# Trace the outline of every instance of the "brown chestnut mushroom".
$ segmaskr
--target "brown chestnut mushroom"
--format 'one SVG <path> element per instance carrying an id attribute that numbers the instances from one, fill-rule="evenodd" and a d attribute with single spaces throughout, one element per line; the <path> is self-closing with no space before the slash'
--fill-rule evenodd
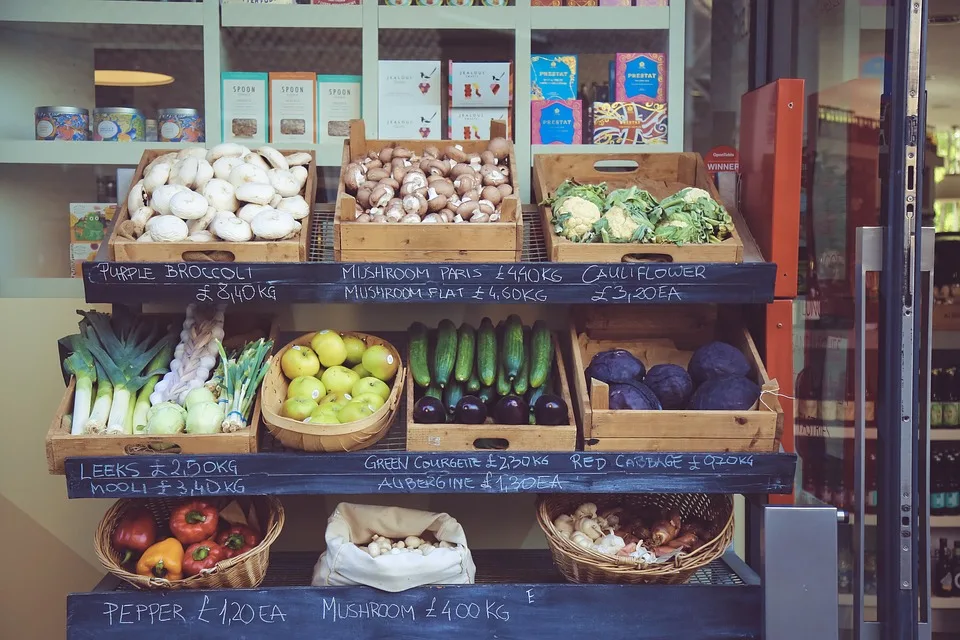
<path id="1" fill-rule="evenodd" d="M 378 183 L 389 186 L 394 189 L 395 193 L 400 187 L 400 183 L 392 177 L 388 177 L 383 179 Z"/>
<path id="2" fill-rule="evenodd" d="M 490 221 L 490 217 L 488 214 L 481 212 L 477 212 L 470 218 L 469 222 L 474 223 L 485 223 Z"/>
<path id="3" fill-rule="evenodd" d="M 404 178 L 406 174 L 409 170 L 409 168 L 401 164 L 399 165 L 394 165 L 392 170 L 391 177 L 398 182 L 402 184 Z"/>
<path id="4" fill-rule="evenodd" d="M 385 215 L 381 213 L 377 213 L 370 216 L 371 218 L 371 222 L 380 224 L 388 222 Z"/>
<path id="5" fill-rule="evenodd" d="M 411 194 L 403 198 L 403 209 L 407 214 L 414 213 L 421 216 L 428 212 L 428 202 L 421 194 Z"/>
<path id="6" fill-rule="evenodd" d="M 370 214 L 362 213 L 355 219 L 356 222 L 361 223 L 366 223 L 371 222 L 372 218 Z"/>
<path id="7" fill-rule="evenodd" d="M 449 198 L 457 194 L 452 182 L 446 179 L 442 179 L 437 181 L 428 182 L 428 186 L 433 189 L 439 194 L 443 195 Z"/>
<path id="8" fill-rule="evenodd" d="M 368 159 L 363 163 L 367 170 L 379 168 L 383 168 L 383 164 L 378 158 Z"/>
<path id="9" fill-rule="evenodd" d="M 344 187 L 351 193 L 356 193 L 362 183 L 365 181 L 363 169 L 359 164 L 355 163 L 348 164 L 348 165 L 344 171 Z"/>
<path id="10" fill-rule="evenodd" d="M 401 223 L 408 224 L 420 224 L 421 220 L 420 216 L 414 213 L 411 213 L 404 216 L 400 221 Z"/>
<path id="11" fill-rule="evenodd" d="M 457 161 L 459 163 L 466 163 L 470 157 L 463 149 L 461 145 L 450 145 L 445 150 L 445 155 L 448 159 Z"/>
<path id="12" fill-rule="evenodd" d="M 372 190 L 367 188 L 361 188 L 356 195 L 356 200 L 358 205 L 364 209 L 369 208 L 370 204 L 370 198 L 372 194 Z"/>
<path id="13" fill-rule="evenodd" d="M 437 212 L 445 208 L 447 203 L 447 199 L 445 195 L 441 195 L 432 188 L 428 188 L 427 199 L 428 211 L 433 212 Z"/>
<path id="14" fill-rule="evenodd" d="M 453 181 L 453 184 L 456 189 L 458 194 L 462 196 L 463 194 L 480 186 L 480 179 L 473 174 L 461 175 Z"/>
<path id="15" fill-rule="evenodd" d="M 451 168 L 448 163 L 437 160 L 427 160 L 425 169 L 424 167 L 425 172 L 431 175 L 441 176 L 445 176 L 449 175 Z"/>
<path id="16" fill-rule="evenodd" d="M 452 167 L 448 175 L 454 179 L 458 178 L 464 175 L 476 175 L 476 169 L 469 164 L 459 163 L 453 167 Z"/>
<path id="17" fill-rule="evenodd" d="M 503 160 L 509 156 L 511 149 L 511 144 L 509 140 L 501 137 L 497 137 L 490 140 L 488 144 L 488 148 L 498 160 Z"/>
<path id="18" fill-rule="evenodd" d="M 509 183 L 505 183 L 500 185 L 497 185 L 497 189 L 501 192 L 504 198 L 513 194 L 513 187 Z"/>
<path id="19" fill-rule="evenodd" d="M 484 151 L 480 154 L 480 160 L 483 165 L 498 165 L 498 160 L 493 152 L 488 149 Z"/>
<path id="20" fill-rule="evenodd" d="M 468 220 L 479 211 L 479 203 L 474 201 L 469 202 L 464 202 L 457 207 L 456 214 L 465 220 Z"/>
<path id="21" fill-rule="evenodd" d="M 379 184 L 372 192 L 370 196 L 370 205 L 376 207 L 384 207 L 393 198 L 395 191 L 391 186 L 383 184 Z"/>
<path id="22" fill-rule="evenodd" d="M 378 157 L 381 162 L 385 164 L 391 161 L 394 151 L 393 147 L 384 147 L 379 153 Z"/>
<path id="23" fill-rule="evenodd" d="M 445 223 L 453 223 L 456 216 L 456 212 L 448 208 L 445 208 L 439 212 L 439 214 Z"/>
<path id="24" fill-rule="evenodd" d="M 409 169 L 403 178 L 402 183 L 405 184 L 414 184 L 417 189 L 427 185 L 427 179 L 424 173 L 417 169 Z"/>
<path id="25" fill-rule="evenodd" d="M 409 159 L 414 155 L 412 151 L 408 149 L 401 147 L 396 147 L 393 151 L 393 157 L 396 158 Z"/>
<path id="26" fill-rule="evenodd" d="M 366 189 L 373 190 L 379 183 L 375 181 L 366 180 L 360 185 L 360 189 Z"/>
<path id="27" fill-rule="evenodd" d="M 380 151 L 376 150 L 371 150 L 367 152 L 366 157 L 370 159 L 379 159 L 379 155 Z"/>
<path id="28" fill-rule="evenodd" d="M 496 207 L 502 201 L 503 195 L 497 187 L 493 186 L 484 186 L 480 193 L 481 200 L 485 200 L 491 202 Z"/>
<path id="29" fill-rule="evenodd" d="M 440 150 L 435 146 L 430 145 L 424 148 L 423 154 L 422 154 L 424 158 L 428 158 L 437 159 L 440 157 Z"/>
<path id="30" fill-rule="evenodd" d="M 491 216 L 496 212 L 496 208 L 494 204 L 488 200 L 479 200 L 478 205 L 480 212 Z"/>
<path id="31" fill-rule="evenodd" d="M 478 189 L 472 189 L 461 195 L 461 200 L 466 201 L 478 201 L 480 198 L 480 194 Z"/>
<path id="32" fill-rule="evenodd" d="M 367 172 L 367 180 L 378 182 L 383 179 L 390 176 L 390 172 L 382 168 L 376 168 L 374 169 L 369 169 Z"/>
<path id="33" fill-rule="evenodd" d="M 495 167 L 489 168 L 486 167 L 480 172 L 483 177 L 483 184 L 486 186 L 497 186 L 504 183 L 508 180 L 505 175 Z"/>
<path id="34" fill-rule="evenodd" d="M 439 223 L 443 223 L 444 221 L 442 217 L 436 213 L 429 213 L 422 218 L 421 223 L 431 223 L 435 224 Z"/>

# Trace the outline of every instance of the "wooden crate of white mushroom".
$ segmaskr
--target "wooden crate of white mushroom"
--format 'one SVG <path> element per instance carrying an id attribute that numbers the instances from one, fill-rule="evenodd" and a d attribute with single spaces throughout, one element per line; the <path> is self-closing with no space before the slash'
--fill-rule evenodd
<path id="1" fill-rule="evenodd" d="M 555 564 L 570 582 L 585 583 L 650 584 L 675 584 L 683 582 L 698 569 L 719 558 L 732 542 L 734 533 L 733 506 L 729 496 L 701 494 L 603 494 L 597 495 L 556 494 L 543 496 L 538 500 L 537 519 L 546 536 Z"/>
<path id="2" fill-rule="evenodd" d="M 316 187 L 316 164 L 314 151 L 281 151 L 265 145 L 253 150 L 235 143 L 224 143 L 211 148 L 189 147 L 177 152 L 150 150 L 144 152 L 126 199 L 122 202 L 108 246 L 112 260 L 139 262 L 218 261 L 267 262 L 300 262 L 306 260 L 310 235 L 310 215 L 314 206 Z"/>
<path id="3" fill-rule="evenodd" d="M 523 229 L 516 161 L 512 142 L 506 136 L 506 124 L 500 120 L 491 122 L 492 139 L 488 141 L 434 141 L 418 140 L 392 141 L 367 139 L 362 119 L 351 122 L 350 138 L 345 143 L 336 206 L 334 251 L 338 261 L 389 262 L 515 262 L 520 260 L 523 242 Z"/>

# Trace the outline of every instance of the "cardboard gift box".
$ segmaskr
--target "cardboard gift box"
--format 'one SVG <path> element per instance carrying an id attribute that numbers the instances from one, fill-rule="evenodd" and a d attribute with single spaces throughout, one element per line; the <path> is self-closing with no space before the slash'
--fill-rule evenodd
<path id="1" fill-rule="evenodd" d="M 631 102 L 595 102 L 593 106 L 593 144 L 665 144 L 667 140 L 667 110 L 665 105 L 643 105 Z"/>
<path id="2" fill-rule="evenodd" d="M 617 53 L 615 64 L 615 100 L 623 102 L 666 104 L 666 56 L 661 53 Z"/>
<path id="3" fill-rule="evenodd" d="M 531 106 L 532 144 L 580 144 L 583 136 L 582 121 L 582 102 L 578 100 L 533 100 Z"/>

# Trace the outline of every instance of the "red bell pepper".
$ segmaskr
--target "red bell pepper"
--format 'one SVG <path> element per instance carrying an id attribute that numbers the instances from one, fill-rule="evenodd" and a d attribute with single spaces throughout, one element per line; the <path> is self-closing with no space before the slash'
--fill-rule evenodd
<path id="1" fill-rule="evenodd" d="M 218 562 L 227 558 L 226 548 L 211 539 L 196 543 L 188 547 L 185 551 L 183 563 L 183 572 L 185 576 L 191 576 L 200 574 L 204 569 L 212 569 Z"/>
<path id="2" fill-rule="evenodd" d="M 111 543 L 115 550 L 125 553 L 120 565 L 126 565 L 136 554 L 141 554 L 156 542 L 156 525 L 152 514 L 144 508 L 137 508 L 127 512 L 117 525 L 111 536 Z"/>
<path id="3" fill-rule="evenodd" d="M 260 542 L 260 537 L 258 533 L 249 527 L 242 525 L 234 525 L 218 535 L 217 542 L 225 548 L 229 558 L 235 557 L 252 549 Z"/>
<path id="4" fill-rule="evenodd" d="M 219 522 L 219 516 L 217 508 L 204 501 L 194 500 L 182 504 L 171 512 L 170 521 L 170 531 L 181 543 L 188 545 L 210 539 L 215 535 Z"/>

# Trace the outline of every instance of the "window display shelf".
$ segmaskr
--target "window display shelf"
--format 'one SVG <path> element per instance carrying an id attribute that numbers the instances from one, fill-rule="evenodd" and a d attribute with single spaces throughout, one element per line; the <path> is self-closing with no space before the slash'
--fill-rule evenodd
<path id="1" fill-rule="evenodd" d="M 932 529 L 960 528 L 960 516 L 930 516 L 930 525 Z M 867 526 L 876 526 L 877 522 L 877 515 L 873 514 L 866 514 L 864 518 L 864 524 Z M 852 515 L 848 518 L 851 524 L 855 522 Z"/>
<path id="2" fill-rule="evenodd" d="M 0 164 L 53 164 L 76 165 L 138 165 L 145 149 L 166 149 L 174 151 L 193 145 L 186 143 L 134 142 L 109 142 L 87 141 L 78 142 L 58 141 L 26 141 L 0 141 Z"/>
<path id="3" fill-rule="evenodd" d="M 671 7 L 638 7 L 622 6 L 620 7 L 531 7 L 530 14 L 531 28 L 547 30 L 586 29 L 602 30 L 606 29 L 665 30 L 670 28 L 670 17 Z"/>
<path id="4" fill-rule="evenodd" d="M 226 27 L 254 27 L 258 28 L 281 27 L 344 28 L 362 28 L 362 21 L 363 5 L 263 5 L 247 3 L 234 3 L 221 6 L 221 26 Z"/>
<path id="5" fill-rule="evenodd" d="M 70 594 L 67 605 L 68 638 L 127 638 L 132 633 L 145 640 L 170 638 L 171 633 L 192 637 L 201 627 L 203 638 L 266 637 L 352 639 L 456 637 L 464 639 L 568 637 L 582 619 L 594 635 L 620 638 L 628 628 L 634 638 L 664 637 L 664 629 L 677 638 L 759 638 L 762 634 L 762 589 L 758 576 L 731 552 L 696 572 L 685 584 L 629 586 L 567 584 L 545 550 L 473 550 L 477 570 L 476 584 L 419 587 L 393 594 L 366 587 L 309 587 L 318 552 L 273 553 L 264 583 L 256 589 L 153 591 L 137 591 L 109 575 L 92 592 Z M 637 625 L 637 601 L 643 601 L 643 624 Z"/>
<path id="6" fill-rule="evenodd" d="M 679 144 L 668 143 L 664 144 L 649 144 L 603 145 L 587 144 L 565 145 L 556 144 L 548 145 L 537 144 L 531 145 L 531 158 L 538 154 L 613 154 L 617 155 L 682 152 L 684 148 Z"/>
<path id="7" fill-rule="evenodd" d="M 174 3 L 150 1 L 115 0 L 37 0 L 33 2 L 3 2 L 0 8 L 0 22 L 68 23 L 79 24 L 130 24 L 182 26 L 203 24 L 203 4 L 199 2 L 182 2 Z"/>
<path id="8" fill-rule="evenodd" d="M 503 7 L 431 7 L 409 6 L 378 6 L 379 29 L 484 29 L 513 30 L 517 24 L 520 8 L 511 6 Z"/>

